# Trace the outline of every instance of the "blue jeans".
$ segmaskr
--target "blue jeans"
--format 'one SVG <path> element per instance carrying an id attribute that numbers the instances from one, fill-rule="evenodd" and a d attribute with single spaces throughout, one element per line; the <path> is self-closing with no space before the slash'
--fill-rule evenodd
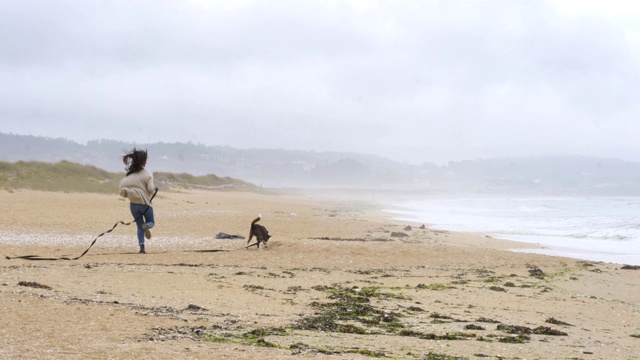
<path id="1" fill-rule="evenodd" d="M 137 226 L 137 233 L 138 241 L 139 245 L 144 245 L 144 230 L 142 227 L 143 224 L 147 224 L 148 228 L 153 228 L 155 224 L 154 219 L 153 207 L 149 205 L 130 203 L 130 210 L 136 222 Z"/>

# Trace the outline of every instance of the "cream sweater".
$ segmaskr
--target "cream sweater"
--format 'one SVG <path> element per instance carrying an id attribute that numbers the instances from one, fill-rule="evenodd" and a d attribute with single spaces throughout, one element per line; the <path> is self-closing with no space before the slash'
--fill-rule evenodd
<path id="1" fill-rule="evenodd" d="M 155 190 L 152 173 L 146 169 L 142 169 L 141 171 L 128 175 L 122 179 L 119 186 L 120 188 L 120 195 L 129 199 L 131 203 L 150 205 L 151 196 L 152 196 Z"/>

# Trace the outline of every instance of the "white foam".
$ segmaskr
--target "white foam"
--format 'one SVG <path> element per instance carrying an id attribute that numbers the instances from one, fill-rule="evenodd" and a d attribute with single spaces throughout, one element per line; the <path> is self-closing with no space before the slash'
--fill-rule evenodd
<path id="1" fill-rule="evenodd" d="M 397 219 L 432 224 L 433 228 L 454 231 L 480 232 L 499 238 L 539 244 L 548 248 L 544 253 L 561 253 L 565 256 L 594 260 L 640 265 L 640 227 L 636 216 L 640 211 L 640 197 L 563 197 L 553 198 L 544 198 L 467 198 L 414 200 L 396 204 L 395 210 L 389 210 Z"/>

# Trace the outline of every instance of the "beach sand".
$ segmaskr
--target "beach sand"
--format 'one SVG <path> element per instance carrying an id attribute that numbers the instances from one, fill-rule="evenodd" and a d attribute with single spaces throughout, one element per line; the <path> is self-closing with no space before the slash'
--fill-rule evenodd
<path id="1" fill-rule="evenodd" d="M 134 226 L 121 225 L 99 239 L 81 260 L 37 261 L 4 258 L 25 255 L 52 257 L 80 255 L 97 235 L 111 228 L 118 220 L 131 221 L 127 202 L 116 195 L 44 192 L 0 189 L 0 303 L 0 358 L 15 359 L 178 359 L 352 359 L 377 357 L 403 359 L 640 359 L 640 270 L 625 269 L 622 265 L 508 251 L 533 246 L 471 234 L 422 229 L 416 224 L 393 221 L 381 211 L 379 203 L 301 195 L 294 196 L 210 191 L 162 191 L 153 202 L 157 225 L 147 243 L 147 254 L 138 254 Z M 267 250 L 245 249 L 246 239 L 215 239 L 218 232 L 248 236 L 249 224 L 259 213 L 272 236 Z"/>

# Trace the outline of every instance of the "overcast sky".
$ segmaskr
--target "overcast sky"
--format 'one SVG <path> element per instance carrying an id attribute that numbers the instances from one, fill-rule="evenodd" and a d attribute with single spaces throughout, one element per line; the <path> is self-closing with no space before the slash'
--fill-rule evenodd
<path id="1" fill-rule="evenodd" d="M 300 0 L 234 1 L 87 1 L 0 0 L 0 132 L 66 138 L 82 143 L 89 140 L 110 139 L 139 142 L 189 142 L 245 148 L 269 148 L 370 153 L 412 163 L 508 156 L 530 156 L 552 154 L 581 154 L 640 161 L 640 5 L 633 1 L 449 1 L 306 1 Z"/>

